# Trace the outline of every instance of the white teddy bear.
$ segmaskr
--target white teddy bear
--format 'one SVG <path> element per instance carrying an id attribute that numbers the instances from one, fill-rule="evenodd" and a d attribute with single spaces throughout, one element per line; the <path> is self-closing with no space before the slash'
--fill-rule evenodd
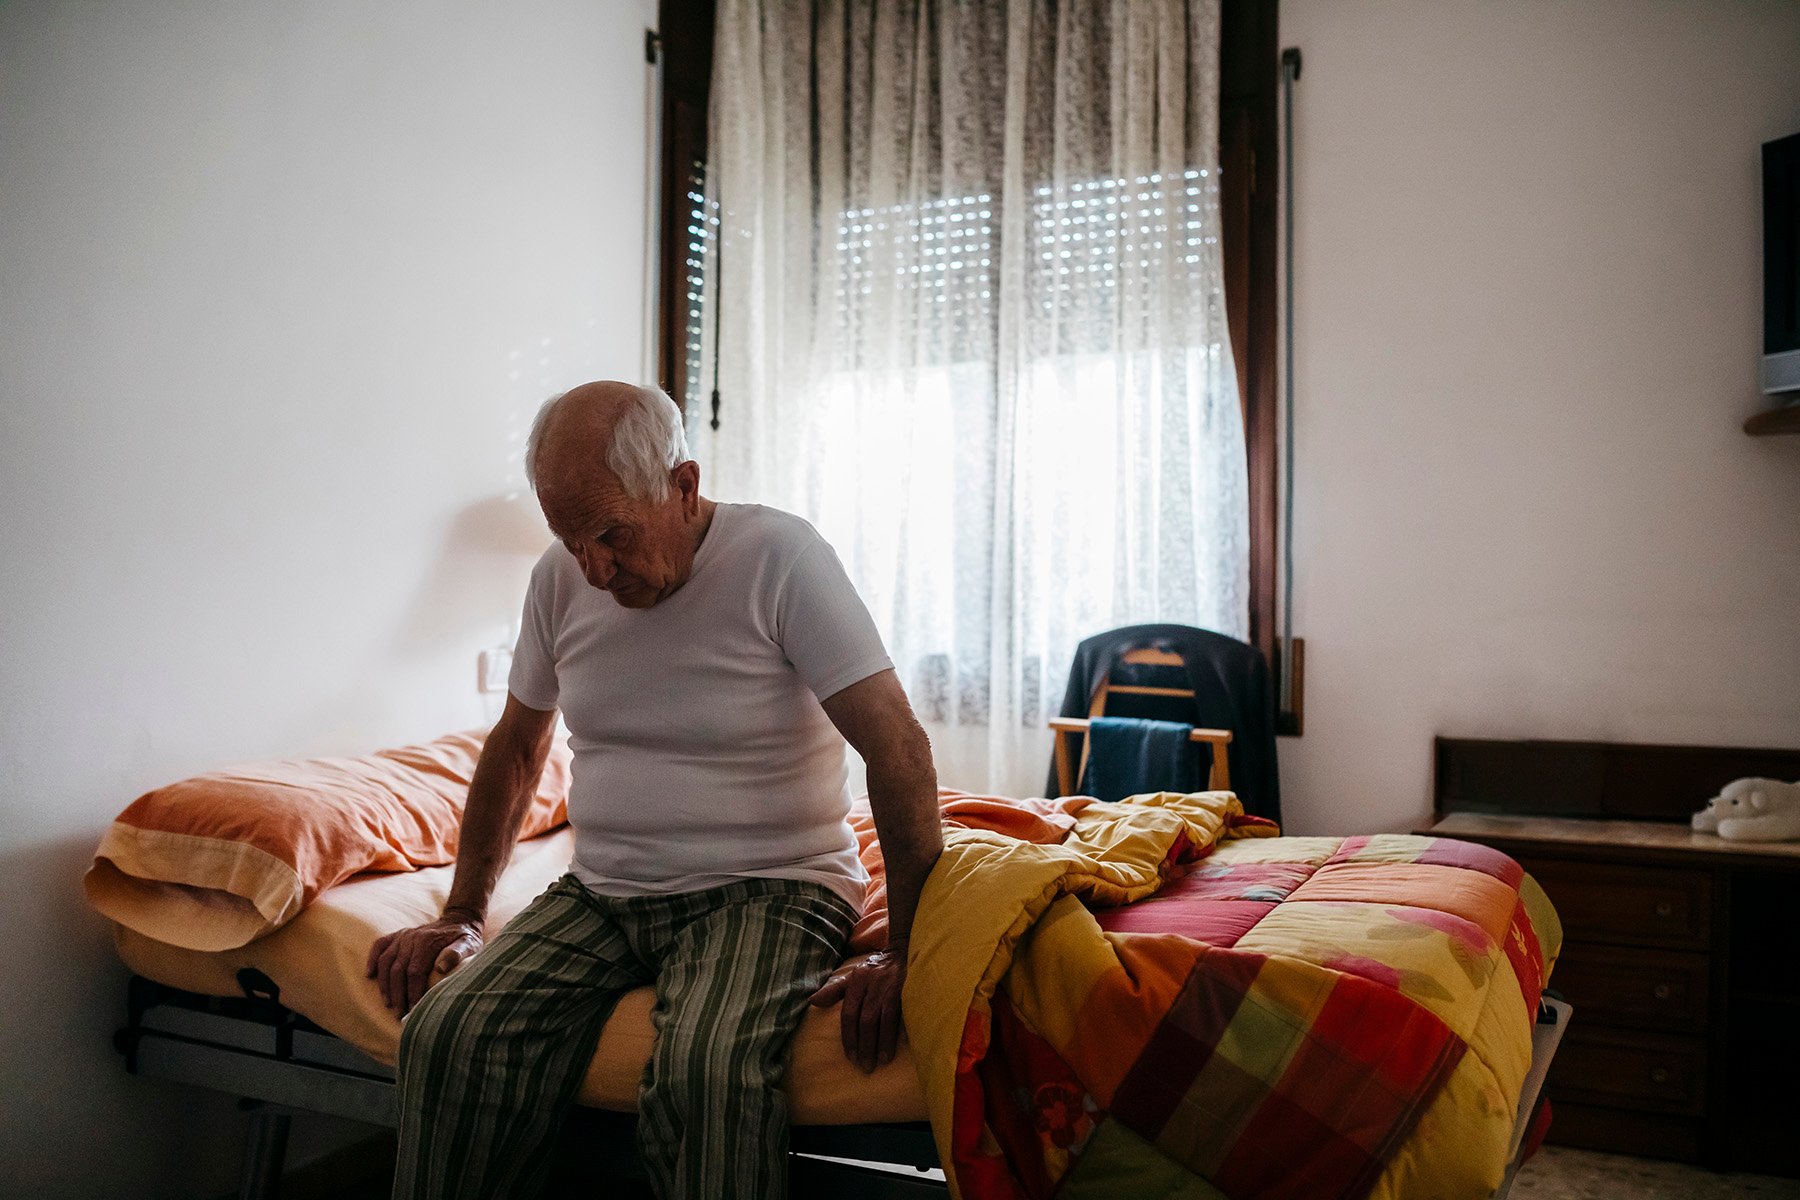
<path id="1" fill-rule="evenodd" d="M 1729 840 L 1770 842 L 1800 839 L 1800 784 L 1760 778 L 1746 778 L 1730 783 L 1700 811 L 1691 818 L 1695 831 L 1712 833 Z"/>

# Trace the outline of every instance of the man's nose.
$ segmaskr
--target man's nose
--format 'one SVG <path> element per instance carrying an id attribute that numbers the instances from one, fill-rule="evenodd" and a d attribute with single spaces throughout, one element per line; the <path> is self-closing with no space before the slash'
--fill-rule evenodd
<path id="1" fill-rule="evenodd" d="M 581 544 L 577 556 L 585 578 L 591 585 L 602 588 L 608 584 L 615 569 L 615 565 L 611 551 L 596 543 L 589 542 Z"/>

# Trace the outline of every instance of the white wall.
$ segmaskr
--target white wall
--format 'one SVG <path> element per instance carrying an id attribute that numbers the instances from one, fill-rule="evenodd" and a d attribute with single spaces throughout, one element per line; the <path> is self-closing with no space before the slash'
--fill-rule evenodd
<path id="1" fill-rule="evenodd" d="M 636 376 L 642 368 L 646 119 L 642 27 L 654 23 L 654 0 L 570 0 L 498 5 L 302 0 L 121 4 L 20 0 L 0 7 L 0 674 L 0 1156 L 8 1195 L 204 1196 L 226 1190 L 242 1116 L 199 1092 L 126 1076 L 107 1039 L 122 1015 L 124 979 L 102 922 L 83 906 L 78 881 L 104 824 L 142 790 L 223 762 L 267 755 L 354 751 L 481 723 L 474 656 L 506 631 L 529 565 L 500 551 L 524 428 L 543 394 L 594 375 Z"/>
<path id="2" fill-rule="evenodd" d="M 1800 130 L 1800 3 L 1603 0 L 1282 0 L 1282 43 L 1304 49 L 1296 106 L 1297 632 L 1307 637 L 1307 734 L 1281 744 L 1289 826 L 1297 832 L 1404 829 L 1429 812 L 1433 734 L 1800 746 L 1800 438 L 1750 439 L 1739 425 L 1763 404 L 1754 385 L 1761 331 L 1759 143 Z"/>

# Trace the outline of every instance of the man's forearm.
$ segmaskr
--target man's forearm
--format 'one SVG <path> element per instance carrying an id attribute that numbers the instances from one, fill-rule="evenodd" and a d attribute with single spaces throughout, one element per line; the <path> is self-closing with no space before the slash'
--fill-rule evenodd
<path id="1" fill-rule="evenodd" d="M 488 903 L 499 877 L 510 859 L 524 817 L 537 786 L 549 745 L 547 736 L 541 746 L 521 745 L 510 738 L 491 735 L 483 748 L 471 783 L 463 817 L 454 880 L 443 915 L 457 915 L 477 925 L 485 919 Z"/>
<path id="2" fill-rule="evenodd" d="M 888 884 L 889 923 L 888 949 L 903 955 L 909 944 L 913 921 L 924 885 L 942 850 L 941 835 L 933 845 L 897 847 L 892 851 L 884 851 Z"/>
<path id="3" fill-rule="evenodd" d="M 896 765 L 870 763 L 869 776 L 870 806 L 875 819 L 886 871 L 890 949 L 903 954 L 909 943 L 913 921 L 926 879 L 942 851 L 942 835 L 936 788 L 936 777 L 927 746 L 922 754 L 908 756 Z"/>

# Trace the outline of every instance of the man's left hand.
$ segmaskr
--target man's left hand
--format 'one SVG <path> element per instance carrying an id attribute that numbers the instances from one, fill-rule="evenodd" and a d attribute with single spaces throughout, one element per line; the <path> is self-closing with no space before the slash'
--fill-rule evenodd
<path id="1" fill-rule="evenodd" d="M 906 972 L 905 952 L 883 950 L 874 953 L 829 980 L 812 998 L 811 1004 L 823 1008 L 841 1002 L 842 1039 L 847 1057 L 867 1074 L 893 1060 L 901 1033 L 901 1001 Z"/>

